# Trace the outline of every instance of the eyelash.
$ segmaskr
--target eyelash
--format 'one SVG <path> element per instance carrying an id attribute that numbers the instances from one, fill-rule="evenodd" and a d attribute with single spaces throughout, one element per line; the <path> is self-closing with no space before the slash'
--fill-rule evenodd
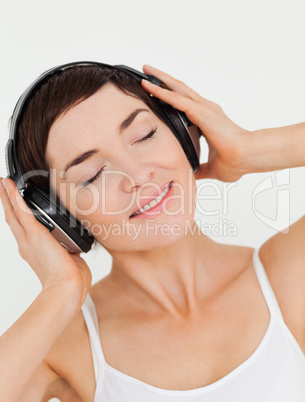
<path id="1" fill-rule="evenodd" d="M 87 181 L 88 182 L 83 183 L 83 187 L 84 187 L 92 183 L 99 177 L 102 172 L 104 168 L 102 168 L 95 176 Z M 157 131 L 157 127 L 156 129 L 152 130 L 148 135 L 137 141 L 135 143 L 145 141 L 152 137 Z"/>

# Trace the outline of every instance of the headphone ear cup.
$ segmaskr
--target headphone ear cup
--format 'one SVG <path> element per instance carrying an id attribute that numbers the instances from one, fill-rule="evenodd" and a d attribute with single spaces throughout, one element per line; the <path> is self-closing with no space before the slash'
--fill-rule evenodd
<path id="1" fill-rule="evenodd" d="M 195 174 L 198 171 L 200 163 L 200 144 L 201 130 L 191 122 L 183 112 L 179 111 L 163 101 L 159 99 L 155 98 L 159 103 L 161 108 L 164 113 L 171 128 L 174 134 L 178 140 L 185 153 L 190 164 Z"/>
<path id="2" fill-rule="evenodd" d="M 49 195 L 37 187 L 32 185 L 25 188 L 22 195 L 24 200 L 32 211 L 36 219 L 45 226 L 59 243 L 70 252 L 80 253 L 80 252 L 89 252 L 94 241 L 94 237 L 89 232 L 63 205 L 61 202 L 60 205 L 53 195 Z"/>

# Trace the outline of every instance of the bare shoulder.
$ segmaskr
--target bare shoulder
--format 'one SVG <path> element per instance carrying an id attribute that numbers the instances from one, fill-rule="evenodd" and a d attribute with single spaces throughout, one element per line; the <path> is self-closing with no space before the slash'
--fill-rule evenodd
<path id="1" fill-rule="evenodd" d="M 286 323 L 299 342 L 305 347 L 305 321 L 303 318 L 305 314 L 305 216 L 303 216 L 284 231 L 285 233 L 279 232 L 267 240 L 260 248 L 259 256 L 264 267 L 278 302 Z"/>
<path id="2" fill-rule="evenodd" d="M 230 270 L 233 270 L 236 266 L 237 272 L 238 273 L 240 273 L 245 270 L 249 268 L 251 265 L 254 249 L 253 247 L 247 246 L 243 246 L 227 244 L 222 244 L 222 248 L 223 248 L 225 252 L 224 255 L 225 255 L 226 261 L 231 261 L 233 265 L 233 268 L 231 265 Z M 230 258 L 230 255 L 232 255 L 232 258 Z M 238 260 L 238 265 L 237 263 Z"/>

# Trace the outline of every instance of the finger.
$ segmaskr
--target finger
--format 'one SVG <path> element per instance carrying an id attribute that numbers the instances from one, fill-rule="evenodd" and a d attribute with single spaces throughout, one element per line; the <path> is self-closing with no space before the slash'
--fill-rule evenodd
<path id="1" fill-rule="evenodd" d="M 20 194 L 15 183 L 10 179 L 6 178 L 5 181 L 8 195 L 11 203 L 13 207 L 15 213 L 19 221 L 26 233 L 28 232 L 32 234 L 36 230 L 40 231 L 45 230 L 49 231 L 39 222 L 37 220 L 28 206 Z"/>
<path id="2" fill-rule="evenodd" d="M 26 235 L 24 230 L 20 223 L 20 222 L 16 215 L 13 207 L 11 203 L 8 195 L 2 183 L 2 180 L 0 180 L 1 184 L 0 185 L 0 193 L 1 201 L 4 211 L 5 215 L 5 219 L 7 223 L 11 229 L 17 241 L 23 241 Z"/>
<path id="3" fill-rule="evenodd" d="M 143 68 L 144 73 L 148 75 L 153 75 L 155 76 L 163 82 L 168 88 L 192 99 L 196 101 L 200 101 L 201 100 L 201 96 L 195 91 L 189 87 L 183 82 L 179 80 L 178 80 L 166 73 L 153 67 L 148 65 L 144 65 Z"/>
<path id="4" fill-rule="evenodd" d="M 151 83 L 143 78 L 141 84 L 144 88 L 146 90 L 154 96 L 173 106 L 175 108 L 186 113 L 187 115 L 191 115 L 197 107 L 198 104 L 193 100 L 177 92 L 174 92 L 168 89 L 163 88 Z"/>

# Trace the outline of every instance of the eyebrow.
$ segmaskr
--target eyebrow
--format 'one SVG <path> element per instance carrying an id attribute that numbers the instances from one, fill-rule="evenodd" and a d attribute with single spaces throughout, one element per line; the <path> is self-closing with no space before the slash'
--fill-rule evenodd
<path id="1" fill-rule="evenodd" d="M 62 178 L 66 178 L 66 174 L 68 169 L 81 163 L 88 159 L 92 156 L 98 152 L 98 149 L 93 149 L 85 152 L 75 158 L 66 165 L 64 171 L 64 177 Z M 149 110 L 144 108 L 139 108 L 134 111 L 120 124 L 119 129 L 119 134 L 120 134 L 126 129 L 130 126 L 136 117 L 140 112 L 149 112 Z"/>

